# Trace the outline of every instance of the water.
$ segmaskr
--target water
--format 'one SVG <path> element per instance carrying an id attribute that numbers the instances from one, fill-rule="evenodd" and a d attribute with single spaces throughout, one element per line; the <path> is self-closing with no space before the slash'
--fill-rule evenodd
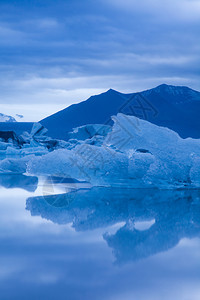
<path id="1" fill-rule="evenodd" d="M 0 175 L 0 299 L 34 299 L 97 300 L 147 300 L 174 299 L 193 300 L 200 299 L 200 194 L 199 190 L 173 191 L 91 188 L 85 184 L 80 185 L 76 182 L 52 178 L 41 178 L 16 175 Z M 75 192 L 74 187 L 82 188 Z"/>

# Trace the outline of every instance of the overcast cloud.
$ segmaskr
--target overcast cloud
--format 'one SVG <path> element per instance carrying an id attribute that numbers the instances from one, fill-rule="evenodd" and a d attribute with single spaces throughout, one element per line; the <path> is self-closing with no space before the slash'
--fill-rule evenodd
<path id="1" fill-rule="evenodd" d="M 179 85 L 186 85 L 200 91 L 200 74 L 199 70 L 200 62 L 200 1 L 190 0 L 122 0 L 72 0 L 56 0 L 41 1 L 20 0 L 16 1 L 8 0 L 1 0 L 0 5 L 0 102 L 0 112 L 13 115 L 17 113 L 25 115 L 25 120 L 38 120 L 73 103 L 87 99 L 90 95 L 99 93 L 111 88 L 124 92 L 132 92 L 154 87 L 159 84 L 164 83 Z"/>

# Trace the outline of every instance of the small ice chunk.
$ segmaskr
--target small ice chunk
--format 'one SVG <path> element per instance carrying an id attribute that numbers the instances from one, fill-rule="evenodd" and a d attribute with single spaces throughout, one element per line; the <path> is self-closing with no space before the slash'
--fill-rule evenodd
<path id="1" fill-rule="evenodd" d="M 42 136 L 46 134 L 48 130 L 42 125 L 39 123 L 34 123 L 32 128 L 30 136 L 31 135 L 33 137 L 38 136 Z"/>
<path id="2" fill-rule="evenodd" d="M 73 129 L 73 131 L 68 133 L 69 138 L 71 139 L 84 140 L 93 138 L 95 136 L 104 136 L 104 137 L 111 131 L 112 127 L 108 125 L 98 124 L 86 124 L 88 125 L 81 126 Z"/>

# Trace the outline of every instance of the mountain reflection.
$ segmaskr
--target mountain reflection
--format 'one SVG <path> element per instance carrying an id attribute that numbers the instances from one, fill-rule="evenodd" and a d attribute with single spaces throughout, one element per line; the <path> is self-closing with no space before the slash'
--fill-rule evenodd
<path id="1" fill-rule="evenodd" d="M 37 189 L 38 183 L 38 178 L 34 176 L 30 176 L 15 174 L 0 174 L 0 186 L 1 186 L 8 189 L 15 188 L 20 188 L 25 190 L 29 192 L 33 192 Z"/>
<path id="2" fill-rule="evenodd" d="M 30 211 L 33 216 L 38 215 L 57 224 L 63 224 L 72 223 L 76 231 L 84 231 L 107 227 L 123 221 L 122 227 L 114 234 L 104 233 L 104 239 L 113 250 L 117 263 L 123 263 L 129 261 L 136 261 L 167 250 L 176 246 L 182 238 L 192 238 L 200 236 L 200 191 L 196 190 L 154 190 L 107 188 L 93 188 L 89 190 L 81 190 L 60 195 L 56 195 L 41 197 L 33 197 L 27 199 L 26 209 Z M 136 226 L 137 222 L 153 221 L 150 227 L 140 230 Z"/>

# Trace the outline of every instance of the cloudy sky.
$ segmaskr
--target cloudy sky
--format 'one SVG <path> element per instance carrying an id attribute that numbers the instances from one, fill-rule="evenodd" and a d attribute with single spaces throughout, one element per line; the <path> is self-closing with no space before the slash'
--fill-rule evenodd
<path id="1" fill-rule="evenodd" d="M 86 99 L 91 95 L 100 93 L 110 88 L 125 92 L 132 92 L 151 88 L 162 83 L 185 85 L 200 91 L 200 0 L 194 0 L 71 0 L 0 0 L 0 112 L 12 115 L 23 114 L 26 121 L 37 121 L 44 117 L 69 105 Z"/>

